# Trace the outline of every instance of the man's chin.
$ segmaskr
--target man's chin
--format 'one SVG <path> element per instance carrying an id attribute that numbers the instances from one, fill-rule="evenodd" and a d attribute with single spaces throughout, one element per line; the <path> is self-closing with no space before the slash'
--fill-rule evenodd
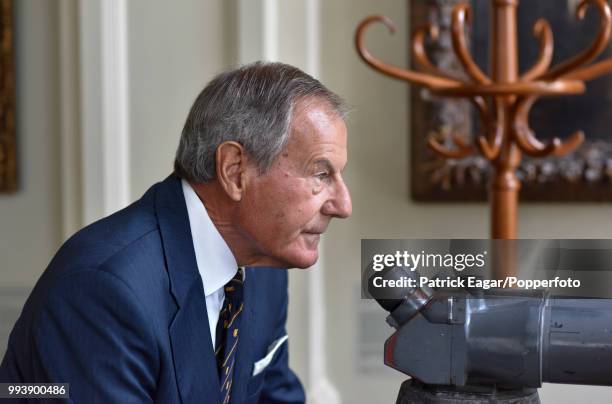
<path id="1" fill-rule="evenodd" d="M 307 264 L 295 265 L 294 264 L 293 268 L 301 269 L 305 270 L 310 268 L 316 264 L 317 260 L 318 259 L 315 259 Z"/>
<path id="2" fill-rule="evenodd" d="M 286 269 L 291 268 L 306 269 L 314 265 L 318 260 L 318 250 L 310 250 L 305 253 L 280 256 L 276 256 L 276 257 L 269 255 L 245 266 L 254 267 L 281 268 Z"/>
<path id="3" fill-rule="evenodd" d="M 318 252 L 319 251 L 315 250 L 310 252 L 309 250 L 307 254 L 303 254 L 298 257 L 288 260 L 289 267 L 293 268 L 306 269 L 314 265 L 318 260 Z"/>

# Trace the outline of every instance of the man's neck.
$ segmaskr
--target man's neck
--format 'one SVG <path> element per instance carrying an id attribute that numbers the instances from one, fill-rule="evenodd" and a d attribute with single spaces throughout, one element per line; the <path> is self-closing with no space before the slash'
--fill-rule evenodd
<path id="1" fill-rule="evenodd" d="M 239 266 L 248 266 L 252 267 L 261 266 L 278 266 L 278 264 L 272 261 L 267 257 L 259 253 L 253 246 L 254 244 L 250 238 L 235 225 L 235 216 L 240 203 L 233 200 L 227 196 L 221 186 L 213 180 L 207 183 L 199 184 L 189 183 L 204 206 L 212 222 L 232 252 Z"/>

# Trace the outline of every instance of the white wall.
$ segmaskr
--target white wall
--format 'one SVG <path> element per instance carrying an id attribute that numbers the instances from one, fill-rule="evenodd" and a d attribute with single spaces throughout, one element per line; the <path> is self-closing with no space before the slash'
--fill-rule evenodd
<path id="1" fill-rule="evenodd" d="M 198 0 L 171 2 L 164 0 L 128 0 L 128 41 L 130 130 L 130 157 L 131 197 L 136 200 L 154 182 L 164 179 L 172 170 L 173 159 L 184 122 L 191 105 L 205 84 L 214 76 L 235 60 L 235 45 L 230 34 L 233 23 L 231 12 L 231 1 L 221 0 L 202 1 Z"/>
<path id="2" fill-rule="evenodd" d="M 18 191 L 13 194 L 0 194 L 0 255 L 2 262 L 0 266 L 0 352 L 4 350 L 9 326 L 14 322 L 29 291 L 57 248 L 61 240 L 60 176 L 59 167 L 59 121 L 57 72 L 57 20 L 53 4 L 34 0 L 14 1 L 15 13 L 14 30 L 16 54 L 16 86 L 18 181 Z"/>
<path id="3" fill-rule="evenodd" d="M 28 0 L 15 2 L 15 25 L 17 118 L 18 191 L 13 194 L 0 194 L 0 247 L 2 286 L 28 286 L 34 283 L 60 242 L 59 141 L 59 121 L 57 71 L 57 19 L 51 3 Z"/>

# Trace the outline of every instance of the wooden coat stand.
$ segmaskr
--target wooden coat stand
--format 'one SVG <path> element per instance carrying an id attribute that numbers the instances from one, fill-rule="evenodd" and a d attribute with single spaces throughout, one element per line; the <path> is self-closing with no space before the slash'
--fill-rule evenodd
<path id="1" fill-rule="evenodd" d="M 612 71 L 612 58 L 586 66 L 602 52 L 610 40 L 612 21 L 610 8 L 605 0 L 582 0 L 577 7 L 577 17 L 583 20 L 588 7 L 595 7 L 600 17 L 598 34 L 590 46 L 574 57 L 549 69 L 553 52 L 553 36 L 549 23 L 543 18 L 535 23 L 533 31 L 539 42 L 539 55 L 534 65 L 521 75 L 518 70 L 517 27 L 517 8 L 520 0 L 491 0 L 491 24 L 490 43 L 491 75 L 486 75 L 474 61 L 468 48 L 465 30 L 471 19 L 471 9 L 468 3 L 457 4 L 452 11 L 451 32 L 453 50 L 469 80 L 456 77 L 440 69 L 432 63 L 425 51 L 425 40 L 428 36 L 436 41 L 439 27 L 426 25 L 416 29 L 412 35 L 411 46 L 412 57 L 421 71 L 410 70 L 388 64 L 373 56 L 365 47 L 364 36 L 366 29 L 375 22 L 382 22 L 392 33 L 396 30 L 390 18 L 377 15 L 366 18 L 357 27 L 355 39 L 357 50 L 363 61 L 379 72 L 395 78 L 426 87 L 435 95 L 466 98 L 478 109 L 484 133 L 474 136 L 474 141 L 469 143 L 456 136 L 453 137 L 454 148 L 450 149 L 441 144 L 431 135 L 428 139 L 429 147 L 446 158 L 462 158 L 478 152 L 492 164 L 493 174 L 490 184 L 491 239 L 515 239 L 517 235 L 517 206 L 520 181 L 515 174 L 523 153 L 535 157 L 562 156 L 576 149 L 584 141 L 584 135 L 580 130 L 562 141 L 557 137 L 546 143 L 538 140 L 527 122 L 531 107 L 541 96 L 558 96 L 584 93 L 584 82 Z"/>

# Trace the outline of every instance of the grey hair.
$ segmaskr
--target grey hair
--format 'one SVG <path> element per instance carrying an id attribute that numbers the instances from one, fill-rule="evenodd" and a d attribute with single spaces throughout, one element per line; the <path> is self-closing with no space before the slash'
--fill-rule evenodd
<path id="1" fill-rule="evenodd" d="M 283 149 L 290 135 L 292 114 L 297 104 L 308 99 L 319 99 L 327 103 L 331 112 L 345 120 L 347 108 L 343 100 L 317 80 L 295 67 L 286 64 L 257 62 L 219 74 L 199 94 L 190 110 L 183 129 L 174 164 L 174 171 L 180 177 L 195 183 L 204 183 L 216 178 L 215 155 L 217 147 L 225 141 L 234 141 L 240 143 L 245 149 L 248 156 L 254 159 L 261 173 L 269 169 L 275 159 Z"/>

